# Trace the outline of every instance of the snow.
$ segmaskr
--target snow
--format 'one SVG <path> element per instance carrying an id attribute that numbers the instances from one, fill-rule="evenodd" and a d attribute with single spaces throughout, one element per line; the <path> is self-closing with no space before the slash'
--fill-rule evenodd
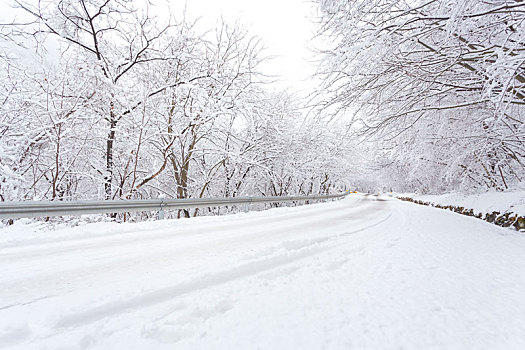
<path id="1" fill-rule="evenodd" d="M 99 223 L 47 231 L 39 224 L 24 222 L 0 230 L 0 348 L 23 349 L 375 349 L 393 348 L 414 349 L 525 349 L 525 274 L 525 236 L 473 218 L 388 197 L 353 194 L 343 200 L 326 203 L 217 217 L 208 217 L 129 224 Z"/>
<path id="2" fill-rule="evenodd" d="M 409 197 L 427 202 L 436 204 L 462 206 L 465 208 L 472 209 L 477 213 L 489 213 L 496 211 L 501 213 L 512 212 L 521 215 L 525 215 L 525 190 L 501 192 L 494 191 L 476 194 L 464 194 L 457 192 L 452 192 L 439 195 L 427 195 L 405 194 L 400 194 L 401 197 Z"/>

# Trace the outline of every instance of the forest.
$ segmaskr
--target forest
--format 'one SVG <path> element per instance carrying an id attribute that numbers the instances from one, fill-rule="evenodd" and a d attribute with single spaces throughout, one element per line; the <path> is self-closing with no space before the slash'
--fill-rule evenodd
<path id="1" fill-rule="evenodd" d="M 317 0 L 317 73 L 313 78 L 320 84 L 305 97 L 289 89 L 280 89 L 260 66 L 268 60 L 262 39 L 238 22 L 222 21 L 205 31 L 182 14 L 155 15 L 146 0 L 15 0 L 12 8 L 24 15 L 0 26 L 0 201 L 102 199 L 191 198 L 333 193 L 344 190 L 416 192 L 420 193 L 504 191 L 522 186 L 525 175 L 525 118 L 522 114 L 525 101 L 525 3 L 517 0 L 414 0 Z M 198 215 L 198 211 L 184 211 L 178 215 Z"/>

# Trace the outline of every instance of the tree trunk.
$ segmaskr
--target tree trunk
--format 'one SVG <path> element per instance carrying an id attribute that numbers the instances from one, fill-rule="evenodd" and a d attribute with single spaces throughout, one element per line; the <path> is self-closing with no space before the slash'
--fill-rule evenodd
<path id="1" fill-rule="evenodd" d="M 109 133 L 107 138 L 106 161 L 106 172 L 104 180 L 105 194 L 105 199 L 108 200 L 112 199 L 112 192 L 113 170 L 113 157 L 114 145 L 116 129 L 117 121 L 112 110 L 111 112 L 109 121 L 110 125 Z M 113 109 L 113 104 L 111 106 Z"/>

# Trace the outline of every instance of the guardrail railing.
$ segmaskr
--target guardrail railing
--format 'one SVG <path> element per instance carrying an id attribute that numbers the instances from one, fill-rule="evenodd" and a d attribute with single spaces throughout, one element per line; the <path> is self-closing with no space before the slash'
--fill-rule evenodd
<path id="1" fill-rule="evenodd" d="M 48 201 L 6 202 L 0 203 L 0 219 L 8 219 L 42 217 L 94 214 L 103 213 L 119 213 L 149 211 L 159 211 L 159 219 L 164 219 L 164 210 L 216 207 L 228 205 L 232 205 L 264 203 L 273 203 L 297 201 L 305 201 L 329 199 L 334 199 L 346 196 L 349 192 L 339 194 L 327 195 L 301 196 L 279 196 L 257 197 L 237 197 L 225 198 L 171 199 L 131 200 L 78 201 Z"/>

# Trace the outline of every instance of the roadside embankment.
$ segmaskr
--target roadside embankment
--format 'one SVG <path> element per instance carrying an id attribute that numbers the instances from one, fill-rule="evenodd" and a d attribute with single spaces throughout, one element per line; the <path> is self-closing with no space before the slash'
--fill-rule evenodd
<path id="1" fill-rule="evenodd" d="M 400 194 L 396 196 L 400 200 L 412 202 L 417 204 L 430 206 L 443 209 L 447 209 L 463 215 L 472 216 L 503 227 L 512 227 L 520 231 L 525 231 L 525 191 L 517 191 L 515 192 L 490 192 L 479 194 L 468 195 L 457 193 L 449 193 L 441 195 L 430 195 Z"/>

